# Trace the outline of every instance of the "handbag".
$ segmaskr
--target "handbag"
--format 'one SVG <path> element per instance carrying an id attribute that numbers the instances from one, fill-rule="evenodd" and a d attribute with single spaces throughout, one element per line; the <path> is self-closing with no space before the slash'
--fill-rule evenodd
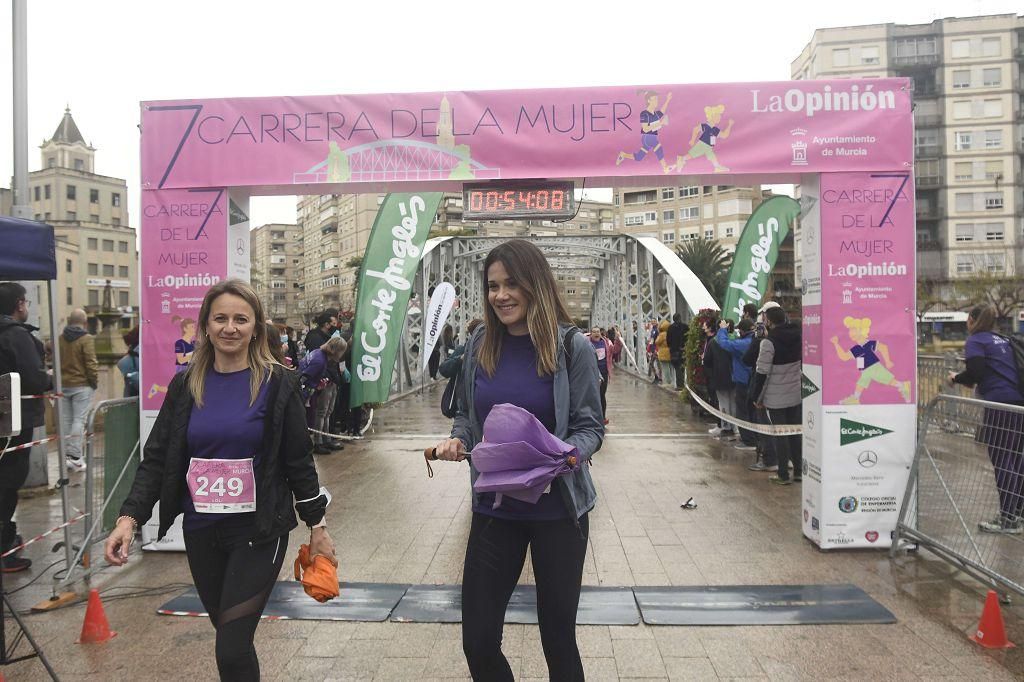
<path id="1" fill-rule="evenodd" d="M 441 402 L 441 414 L 447 418 L 454 418 L 457 407 L 457 398 L 456 394 L 458 381 L 462 372 L 461 367 L 449 380 L 442 395 Z"/>

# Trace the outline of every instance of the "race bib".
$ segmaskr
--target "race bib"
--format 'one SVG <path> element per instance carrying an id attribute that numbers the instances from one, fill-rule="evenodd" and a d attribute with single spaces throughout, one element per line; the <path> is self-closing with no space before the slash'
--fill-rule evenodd
<path id="1" fill-rule="evenodd" d="M 255 501 L 256 490 L 253 459 L 209 459 L 191 458 L 186 477 L 187 486 L 196 511 L 203 513 L 232 514 L 237 513 L 254 512 L 256 508 Z"/>
<path id="2" fill-rule="evenodd" d="M 864 356 L 859 356 L 861 357 L 857 357 L 857 366 L 858 370 L 862 370 L 865 369 L 865 360 Z"/>
<path id="3" fill-rule="evenodd" d="M 709 144 L 710 146 L 714 146 L 716 144 L 717 136 L 713 135 L 709 137 Z"/>

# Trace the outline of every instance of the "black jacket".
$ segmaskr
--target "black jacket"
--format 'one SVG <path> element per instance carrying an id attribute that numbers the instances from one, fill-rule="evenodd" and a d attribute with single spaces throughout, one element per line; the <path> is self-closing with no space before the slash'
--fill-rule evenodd
<path id="1" fill-rule="evenodd" d="M 293 505 L 306 525 L 313 526 L 323 518 L 328 499 L 320 493 L 320 486 L 312 455 L 312 444 L 306 428 L 305 411 L 298 393 L 298 377 L 295 372 L 274 366 L 267 401 L 268 408 L 264 426 L 263 453 L 256 471 L 256 534 L 252 541 L 271 540 L 287 533 L 297 525 Z M 118 514 L 133 517 L 141 526 L 150 519 L 155 502 L 160 501 L 159 537 L 163 537 L 182 510 L 182 495 L 186 494 L 184 482 L 189 460 L 186 439 L 193 400 L 182 373 L 174 377 L 144 449 L 143 456 L 130 492 Z"/>
<path id="2" fill-rule="evenodd" d="M 732 355 L 720 346 L 713 337 L 708 339 L 703 358 L 703 363 L 708 391 L 731 391 L 734 387 L 732 380 Z"/>
<path id="3" fill-rule="evenodd" d="M 42 344 L 31 332 L 36 331 L 36 327 L 16 321 L 11 316 L 3 315 L 0 319 L 0 375 L 15 372 L 20 373 L 21 393 L 27 395 L 40 395 L 52 389 L 52 378 L 46 371 L 44 365 L 44 350 Z M 44 421 L 44 405 L 42 399 L 25 399 L 21 404 L 23 429 L 42 425 Z"/>
<path id="4" fill-rule="evenodd" d="M 682 357 L 685 345 L 688 326 L 681 322 L 674 322 L 668 327 L 666 340 L 670 352 L 672 361 L 679 361 Z"/>

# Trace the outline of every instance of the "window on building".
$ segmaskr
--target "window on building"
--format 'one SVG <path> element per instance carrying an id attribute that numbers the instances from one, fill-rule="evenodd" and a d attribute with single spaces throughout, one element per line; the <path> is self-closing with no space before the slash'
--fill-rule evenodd
<path id="1" fill-rule="evenodd" d="M 953 109 L 953 115 L 954 119 L 967 119 L 972 118 L 972 114 L 973 108 L 970 100 L 962 100 L 954 102 Z"/>
<path id="2" fill-rule="evenodd" d="M 1004 205 L 1003 198 L 1003 192 L 985 192 L 985 210 L 995 210 L 1002 209 Z"/>
<path id="3" fill-rule="evenodd" d="M 880 64 L 880 52 L 878 46 L 867 46 L 860 49 L 861 64 Z"/>
<path id="4" fill-rule="evenodd" d="M 700 188 L 697 186 L 687 186 L 680 188 L 680 198 L 685 198 L 698 196 L 700 192 Z"/>
<path id="5" fill-rule="evenodd" d="M 663 188 L 661 191 L 661 198 L 664 200 L 669 200 L 675 198 L 675 188 Z"/>
<path id="6" fill-rule="evenodd" d="M 657 214 L 655 211 L 651 211 L 644 214 L 644 220 L 645 224 L 653 223 L 657 223 Z"/>
<path id="7" fill-rule="evenodd" d="M 833 49 L 832 54 L 832 62 L 834 67 L 848 67 L 850 64 L 850 50 L 847 48 L 839 48 L 837 49 Z"/>
<path id="8" fill-rule="evenodd" d="M 123 308 L 129 306 L 129 291 L 122 290 L 118 292 L 118 305 Z"/>
<path id="9" fill-rule="evenodd" d="M 121 197 L 119 193 L 112 193 L 111 198 L 111 205 L 114 207 L 120 207 L 121 203 Z"/>
<path id="10" fill-rule="evenodd" d="M 971 87 L 971 72 L 968 68 L 963 70 L 954 70 L 952 76 L 952 87 L 955 89 L 965 89 Z"/>
<path id="11" fill-rule="evenodd" d="M 700 215 L 700 208 L 696 205 L 691 207 L 683 207 L 679 209 L 680 220 L 685 221 L 699 219 Z"/>
<path id="12" fill-rule="evenodd" d="M 70 221 L 74 221 L 77 220 L 77 213 L 74 211 L 66 211 L 66 220 Z"/>
<path id="13" fill-rule="evenodd" d="M 48 183 L 44 187 L 44 198 L 48 200 L 51 198 L 51 187 Z"/>
<path id="14" fill-rule="evenodd" d="M 970 39 L 958 39 L 951 42 L 951 55 L 953 59 L 957 59 L 968 58 L 970 55 Z"/>
<path id="15" fill-rule="evenodd" d="M 956 193 L 955 198 L 955 207 L 958 212 L 970 212 L 975 210 L 974 203 L 974 193 Z"/>
<path id="16" fill-rule="evenodd" d="M 44 216 L 44 220 L 49 221 L 51 217 L 51 213 L 49 212 L 45 212 Z"/>
<path id="17" fill-rule="evenodd" d="M 984 87 L 997 87 L 1001 85 L 1001 76 L 1002 70 L 999 68 L 984 68 L 982 71 L 982 82 Z"/>
<path id="18" fill-rule="evenodd" d="M 712 228 L 706 228 L 704 231 L 704 237 L 706 240 L 710 240 L 714 239 L 714 229 Z"/>
<path id="19" fill-rule="evenodd" d="M 118 278 L 129 278 L 129 267 L 125 265 L 119 265 L 118 268 Z"/>
<path id="20" fill-rule="evenodd" d="M 121 253 L 128 253 L 128 247 L 129 245 L 127 241 L 122 240 L 118 242 L 118 251 Z"/>
<path id="21" fill-rule="evenodd" d="M 975 225 L 972 223 L 960 223 L 955 226 L 955 242 L 970 242 L 974 240 L 975 230 Z"/>
<path id="22" fill-rule="evenodd" d="M 734 228 L 730 226 L 725 228 L 725 236 L 726 238 L 730 238 L 734 237 Z"/>
<path id="23" fill-rule="evenodd" d="M 95 289 L 88 289 L 88 305 L 92 306 L 96 306 L 100 305 L 100 294 L 99 290 Z"/>
<path id="24" fill-rule="evenodd" d="M 981 40 L 981 56 L 986 57 L 998 57 L 1001 53 L 1001 39 L 998 37 L 988 37 Z"/>
<path id="25" fill-rule="evenodd" d="M 673 244 L 675 241 L 675 232 L 666 232 L 662 233 L 662 243 L 669 244 Z"/>
<path id="26" fill-rule="evenodd" d="M 66 198 L 69 200 L 76 200 L 76 185 L 66 185 Z"/>
<path id="27" fill-rule="evenodd" d="M 1003 169 L 1003 160 L 989 160 L 984 162 L 984 178 L 991 181 L 997 179 L 1002 175 Z"/>
<path id="28" fill-rule="evenodd" d="M 74 159 L 73 165 L 75 170 L 80 171 L 84 171 L 84 161 L 81 159 Z"/>
<path id="29" fill-rule="evenodd" d="M 620 196 L 618 192 L 615 192 L 613 196 L 613 203 L 616 207 L 620 205 Z"/>
<path id="30" fill-rule="evenodd" d="M 105 239 L 102 242 L 102 250 L 106 252 L 114 252 L 114 241 Z"/>
<path id="31" fill-rule="evenodd" d="M 973 139 L 973 133 L 970 131 L 957 131 L 955 134 L 955 151 L 966 151 L 972 149 Z"/>
<path id="32" fill-rule="evenodd" d="M 67 258 L 66 263 L 66 272 L 71 273 L 73 270 L 73 261 Z"/>
<path id="33" fill-rule="evenodd" d="M 41 193 L 41 190 L 39 186 L 35 186 L 33 192 L 35 202 L 40 200 Z"/>
<path id="34" fill-rule="evenodd" d="M 104 277 L 114 277 L 114 265 L 104 264 L 102 267 L 102 272 Z"/>
<path id="35" fill-rule="evenodd" d="M 90 203 L 99 203 L 99 189 L 90 189 Z"/>
<path id="36" fill-rule="evenodd" d="M 1001 222 L 982 223 L 982 230 L 984 233 L 986 241 L 1003 241 L 1005 233 L 1004 224 Z"/>
<path id="37" fill-rule="evenodd" d="M 662 222 L 667 223 L 671 223 L 675 222 L 675 210 L 666 210 L 662 212 Z"/>
<path id="38" fill-rule="evenodd" d="M 982 116 L 986 118 L 997 118 L 1003 116 L 1003 111 L 1002 100 L 998 99 L 987 99 L 983 101 L 982 110 Z"/>
<path id="39" fill-rule="evenodd" d="M 936 42 L 934 37 L 923 37 L 921 38 L 909 38 L 896 41 L 896 57 L 911 58 L 921 56 L 937 55 Z"/>
<path id="40" fill-rule="evenodd" d="M 702 191 L 703 195 L 711 194 L 713 190 L 713 186 L 703 186 Z"/>
<path id="41" fill-rule="evenodd" d="M 73 288 L 69 287 L 66 290 L 66 305 L 73 305 Z"/>
<path id="42" fill-rule="evenodd" d="M 970 181 L 974 179 L 973 162 L 956 162 L 954 165 L 954 176 L 956 181 L 961 182 Z"/>
<path id="43" fill-rule="evenodd" d="M 56 161 L 55 157 L 49 157 L 47 160 L 47 166 L 48 168 L 52 168 L 56 167 Z"/>
<path id="44" fill-rule="evenodd" d="M 115 217 L 111 219 L 112 225 L 116 227 L 121 225 L 121 221 L 120 218 Z"/>
<path id="45" fill-rule="evenodd" d="M 564 290 L 566 291 L 566 295 L 575 295 L 576 293 L 576 289 L 571 288 Z"/>
<path id="46" fill-rule="evenodd" d="M 631 226 L 643 225 L 644 221 L 643 214 L 633 214 L 625 216 L 624 224 L 628 227 Z"/>
<path id="47" fill-rule="evenodd" d="M 927 155 L 934 155 L 938 150 L 939 141 L 938 140 L 938 131 L 935 129 L 920 129 L 915 132 L 915 152 L 918 156 Z"/>

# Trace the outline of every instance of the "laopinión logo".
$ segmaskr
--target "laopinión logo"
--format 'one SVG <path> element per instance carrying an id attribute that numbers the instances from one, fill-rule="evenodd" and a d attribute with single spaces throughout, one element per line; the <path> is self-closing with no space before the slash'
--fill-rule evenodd
<path id="1" fill-rule="evenodd" d="M 840 423 L 840 443 L 842 446 L 891 433 L 893 430 L 841 418 Z"/>
<path id="2" fill-rule="evenodd" d="M 838 507 L 841 512 L 849 514 L 857 510 L 858 506 L 858 501 L 856 497 L 852 496 L 844 496 L 838 500 Z"/>

